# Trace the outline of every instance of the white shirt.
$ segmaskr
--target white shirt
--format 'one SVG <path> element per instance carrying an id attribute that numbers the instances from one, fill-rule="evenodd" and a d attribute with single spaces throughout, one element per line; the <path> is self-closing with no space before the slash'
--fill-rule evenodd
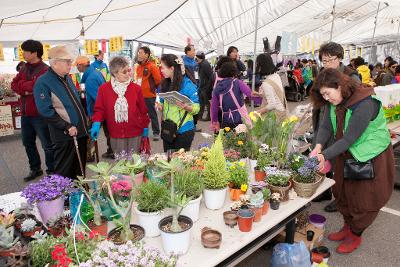
<path id="1" fill-rule="evenodd" d="M 263 81 L 261 88 L 267 101 L 266 109 L 271 110 L 285 111 L 285 108 L 283 104 L 275 92 L 274 88 L 267 82 Z M 280 90 L 282 90 L 283 96 L 285 96 L 284 87 L 283 89 L 282 82 L 280 76 L 276 73 L 266 76 L 266 80 L 271 80 L 277 84 Z"/>

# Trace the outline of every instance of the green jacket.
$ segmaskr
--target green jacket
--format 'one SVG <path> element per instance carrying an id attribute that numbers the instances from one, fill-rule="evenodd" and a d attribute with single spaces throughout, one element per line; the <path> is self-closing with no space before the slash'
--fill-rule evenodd
<path id="1" fill-rule="evenodd" d="M 365 162 L 377 156 L 383 152 L 387 148 L 391 141 L 390 134 L 387 127 L 383 109 L 381 104 L 378 114 L 375 119 L 370 122 L 366 129 L 358 139 L 350 146 L 349 150 L 353 157 L 357 160 L 361 162 Z M 336 119 L 335 106 L 330 104 L 330 116 L 333 129 L 334 133 L 334 137 L 336 134 L 337 126 Z M 353 112 L 351 108 L 346 111 L 345 120 L 344 130 L 346 130 Z M 380 103 L 382 102 L 374 96 L 371 97 Z"/>

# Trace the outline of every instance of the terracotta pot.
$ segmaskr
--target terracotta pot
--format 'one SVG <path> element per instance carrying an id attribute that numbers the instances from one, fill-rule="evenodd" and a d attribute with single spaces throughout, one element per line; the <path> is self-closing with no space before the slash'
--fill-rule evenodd
<path id="1" fill-rule="evenodd" d="M 236 201 L 240 200 L 240 196 L 246 193 L 244 192 L 240 189 L 238 189 L 230 188 L 229 191 L 230 189 L 229 195 L 230 193 L 230 197 L 232 201 Z"/>
<path id="2" fill-rule="evenodd" d="M 264 204 L 262 208 L 262 215 L 266 215 L 268 212 L 270 205 L 271 204 L 267 201 L 264 201 Z"/>
<path id="3" fill-rule="evenodd" d="M 255 180 L 256 181 L 265 181 L 266 174 L 264 170 L 259 170 L 255 168 L 254 170 Z"/>
<path id="4" fill-rule="evenodd" d="M 49 227 L 48 229 L 49 233 L 55 237 L 57 237 L 64 236 L 66 233 L 64 228 L 57 228 Z"/>
<path id="5" fill-rule="evenodd" d="M 238 214 L 237 216 L 237 211 L 225 211 L 223 214 L 224 221 L 226 225 L 230 226 L 232 229 L 236 224 L 237 226 Z"/>
<path id="6" fill-rule="evenodd" d="M 253 213 L 255 212 L 250 209 L 239 209 L 238 214 L 238 222 L 239 230 L 243 232 L 250 232 L 252 228 L 253 218 L 255 214 Z"/>
<path id="7" fill-rule="evenodd" d="M 11 249 L 0 249 L 0 257 L 8 257 L 12 256 L 15 252 L 15 248 L 13 247 L 9 248 Z"/>
<path id="8" fill-rule="evenodd" d="M 36 221 L 37 221 L 36 217 L 34 215 L 30 214 L 27 215 L 23 214 L 19 214 L 21 215 L 17 215 L 15 219 L 14 225 L 17 230 L 20 230 L 21 229 L 21 225 L 24 220 L 30 218 Z"/>
<path id="9" fill-rule="evenodd" d="M 215 248 L 219 249 L 220 245 L 222 241 L 222 237 L 221 233 L 217 231 L 207 227 L 204 227 L 201 231 L 201 239 L 202 245 L 206 248 Z"/>
<path id="10" fill-rule="evenodd" d="M 26 237 L 30 237 L 34 235 L 36 231 L 37 232 L 40 232 L 42 230 L 42 226 L 37 226 L 31 231 L 25 232 L 21 232 L 22 235 Z"/>
<path id="11" fill-rule="evenodd" d="M 145 232 L 144 228 L 140 226 L 135 224 L 131 224 L 130 227 L 131 230 L 134 235 L 134 239 L 130 241 L 134 242 L 137 242 L 141 240 L 145 237 Z M 112 230 L 111 230 L 109 234 L 108 235 L 108 239 L 112 241 L 113 243 L 117 245 L 121 245 L 125 243 L 124 241 L 119 240 L 120 234 L 121 234 L 121 230 L 116 228 Z"/>
<path id="12" fill-rule="evenodd" d="M 88 221 L 88 226 L 91 230 L 96 232 L 103 236 L 107 237 L 108 231 L 107 219 L 105 217 L 101 217 L 101 223 L 100 225 L 96 225 L 93 220 L 93 219 Z"/>
<path id="13" fill-rule="evenodd" d="M 257 207 L 252 207 L 252 209 L 254 213 L 255 214 L 253 218 L 253 222 L 260 222 L 262 217 L 262 207 L 256 208 Z"/>

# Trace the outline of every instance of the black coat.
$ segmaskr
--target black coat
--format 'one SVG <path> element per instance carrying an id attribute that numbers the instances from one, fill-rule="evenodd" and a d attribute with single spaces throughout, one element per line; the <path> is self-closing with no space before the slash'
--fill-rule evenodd
<path id="1" fill-rule="evenodd" d="M 211 94 L 213 86 L 213 79 L 214 75 L 211 66 L 207 60 L 203 60 L 199 65 L 199 93 L 209 95 L 209 98 L 211 98 Z"/>

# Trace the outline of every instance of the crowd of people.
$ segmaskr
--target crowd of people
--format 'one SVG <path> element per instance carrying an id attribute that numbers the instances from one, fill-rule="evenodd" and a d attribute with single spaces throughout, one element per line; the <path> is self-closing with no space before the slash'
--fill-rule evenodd
<path id="1" fill-rule="evenodd" d="M 39 41 L 27 40 L 21 46 L 26 63 L 21 65 L 11 87 L 20 97 L 22 114 L 22 141 L 29 160 L 30 172 L 24 181 L 29 181 L 43 174 L 40 158 L 36 145 L 36 135 L 40 139 L 45 155 L 47 174 L 56 173 L 74 179 L 85 171 L 88 144 L 97 139 L 102 127 L 107 139 L 107 150 L 102 157 L 113 158 L 115 154 L 130 151 L 139 152 L 141 134 L 151 125 L 153 141 L 158 141 L 161 137 L 164 151 L 180 149 L 190 150 L 196 131 L 201 131 L 197 126 L 197 120 L 208 121 L 215 132 L 224 127 L 234 128 L 241 123 L 251 124 L 248 114 L 245 99 L 262 99 L 258 113 L 274 112 L 278 116 L 288 116 L 288 109 L 285 92 L 287 73 L 291 73 L 297 85 L 306 95 L 310 95 L 313 106 L 313 146 L 322 170 L 327 159 L 335 163 L 333 170 L 328 176 L 333 177 L 337 183 L 333 187 L 334 202 L 326 207 L 327 211 L 340 211 L 345 222 L 341 230 L 328 236 L 331 240 L 343 242 L 337 248 L 338 253 L 350 253 L 360 245 L 362 233 L 375 219 L 380 209 L 389 199 L 393 188 L 394 166 L 393 151 L 381 103 L 374 95 L 373 87 L 400 82 L 400 65 L 390 57 L 386 57 L 384 64 L 368 65 L 362 57 L 353 58 L 347 66 L 343 64 L 344 53 L 342 45 L 332 42 L 323 44 L 319 49 L 319 66 L 314 59 L 299 59 L 295 65 L 290 60 L 284 65 L 269 53 L 262 53 L 256 57 L 254 70 L 252 60 L 247 61 L 248 70 L 240 58 L 238 47 L 230 46 L 225 56 L 220 56 L 214 69 L 201 51 L 197 51 L 193 45 L 185 46 L 183 57 L 172 54 L 162 54 L 159 67 L 152 58 L 149 47 L 139 47 L 137 56 L 138 61 L 134 72 L 128 59 L 121 56 L 112 57 L 108 66 L 103 60 L 104 54 L 100 50 L 92 64 L 87 56 L 73 57 L 65 46 L 55 46 L 48 51 L 49 66 L 42 61 L 43 47 Z M 72 66 L 76 66 L 82 77 L 86 97 L 83 103 L 78 90 L 70 76 Z M 159 96 L 176 91 L 184 97 L 174 101 Z M 332 192 L 328 191 L 319 199 L 332 199 Z M 358 162 L 366 172 L 361 172 L 355 166 L 354 161 Z M 256 92 L 250 89 L 251 82 L 255 82 Z"/>

